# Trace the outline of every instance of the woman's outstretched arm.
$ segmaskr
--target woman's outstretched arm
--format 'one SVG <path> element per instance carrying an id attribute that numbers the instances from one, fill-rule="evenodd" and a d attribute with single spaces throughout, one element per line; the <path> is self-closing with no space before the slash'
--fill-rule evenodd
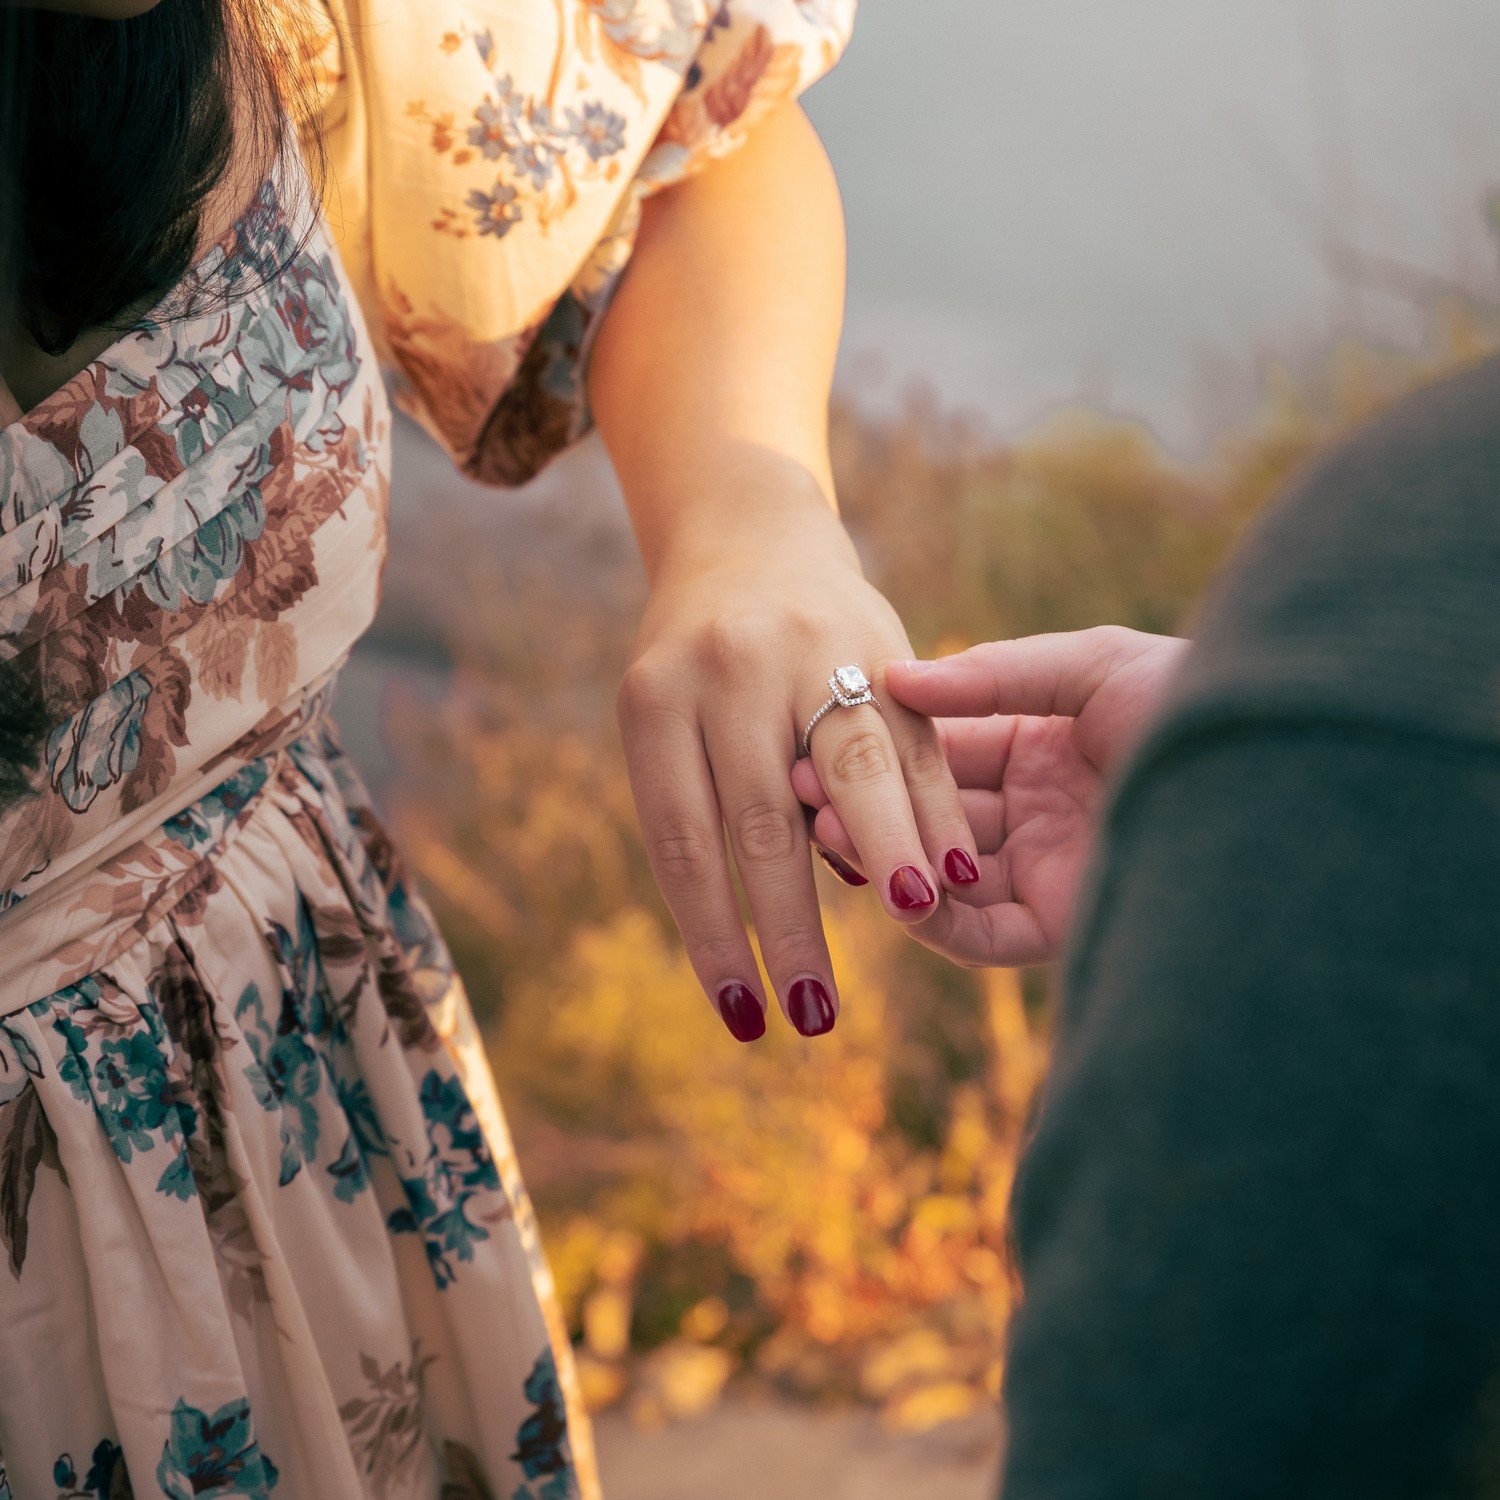
<path id="1" fill-rule="evenodd" d="M 822 523 L 835 502 L 828 458 L 828 406 L 842 322 L 845 281 L 845 227 L 833 168 L 805 111 L 793 102 L 760 123 L 743 146 L 686 181 L 647 199 L 634 255 L 600 332 L 589 366 L 590 402 L 625 492 L 646 565 L 651 577 L 693 551 L 716 559 L 725 521 L 750 519 L 766 531 L 781 517 L 793 524 Z M 753 517 L 742 516 L 747 489 L 754 495 Z M 841 528 L 833 524 L 825 532 L 847 548 Z"/>
<path id="2" fill-rule="evenodd" d="M 752 908 L 766 970 L 790 1021 L 806 1035 L 830 1029 L 839 1003 L 819 917 L 803 814 L 787 779 L 801 728 L 828 695 L 827 680 L 838 665 L 861 664 L 882 697 L 884 663 L 910 654 L 905 632 L 894 611 L 862 575 L 854 547 L 837 519 L 828 452 L 828 402 L 841 319 L 844 279 L 843 220 L 833 173 L 809 120 L 795 104 L 762 121 L 742 148 L 647 202 L 638 246 L 590 358 L 589 397 L 632 515 L 653 591 L 619 703 L 628 761 L 654 868 L 702 982 L 733 1032 L 746 1040 L 761 1032 L 765 1000 L 734 894 L 727 856 L 731 850 Z M 884 716 L 869 706 L 836 710 L 819 725 L 811 745 L 820 775 L 891 915 L 911 923 L 933 914 L 945 883 L 961 887 L 975 867 L 971 836 L 930 722 L 886 699 Z"/>

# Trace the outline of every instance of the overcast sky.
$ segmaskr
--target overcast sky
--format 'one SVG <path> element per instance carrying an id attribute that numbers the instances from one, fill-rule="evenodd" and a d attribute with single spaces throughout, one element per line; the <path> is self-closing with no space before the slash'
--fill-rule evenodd
<path id="1" fill-rule="evenodd" d="M 1257 355 L 1297 352 L 1356 320 L 1386 337 L 1414 337 L 1411 307 L 1379 291 L 1357 300 L 1330 272 L 1320 239 L 1327 233 L 1403 263 L 1487 286 L 1498 261 L 1482 215 L 1489 187 L 1500 184 L 1500 3 L 1483 0 L 863 0 L 854 42 L 839 68 L 807 101 L 839 170 L 849 218 L 851 277 L 846 369 L 871 350 L 894 375 L 921 374 L 1010 430 L 1077 395 L 1150 419 L 1172 443 L 1191 449 L 1246 395 Z"/>

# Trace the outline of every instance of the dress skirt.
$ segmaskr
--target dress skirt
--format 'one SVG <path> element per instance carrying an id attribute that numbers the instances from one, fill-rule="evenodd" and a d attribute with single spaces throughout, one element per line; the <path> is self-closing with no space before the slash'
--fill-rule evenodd
<path id="1" fill-rule="evenodd" d="M 240 769 L 119 858 L 89 885 L 110 904 L 90 929 L 96 949 L 76 979 L 0 1021 L 0 1500 L 250 1497 L 302 1500 L 565 1500 L 594 1494 L 593 1467 L 552 1288 L 475 1024 L 448 950 L 372 809 L 366 790 L 324 711 L 297 738 Z"/>

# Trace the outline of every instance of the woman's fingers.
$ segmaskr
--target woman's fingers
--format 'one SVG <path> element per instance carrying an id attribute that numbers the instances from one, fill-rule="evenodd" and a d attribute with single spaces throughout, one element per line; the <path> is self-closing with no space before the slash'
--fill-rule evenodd
<path id="1" fill-rule="evenodd" d="M 669 691 L 662 691 L 651 673 L 633 669 L 620 690 L 619 709 L 629 773 L 652 869 L 682 936 L 693 969 L 730 1032 L 743 1042 L 764 1034 L 766 1005 L 757 965 L 740 914 L 727 861 L 718 801 L 697 725 Z"/>
<path id="2" fill-rule="evenodd" d="M 937 804 L 937 816 L 930 821 L 939 831 L 924 835 L 925 850 L 933 864 L 942 864 L 948 849 L 962 849 L 970 859 L 997 850 L 1002 836 L 1003 805 L 998 795 L 988 789 L 1000 784 L 1014 729 L 1013 719 L 961 720 L 938 722 L 935 731 L 948 774 L 947 784 L 937 788 L 931 800 Z M 867 883 L 860 856 L 841 817 L 832 806 L 812 757 L 803 757 L 792 766 L 791 785 L 798 799 L 818 817 L 814 829 L 814 846 L 833 872 L 851 886 Z M 967 900 L 983 872 L 981 863 L 978 877 L 947 880 L 949 890 Z M 912 796 L 914 807 L 930 806 L 917 791 Z M 955 801 L 958 809 L 956 820 L 951 810 Z M 906 784 L 912 789 L 910 772 Z"/>
<path id="3" fill-rule="evenodd" d="M 840 881 L 851 887 L 863 887 L 869 884 L 868 878 L 858 869 L 857 858 L 842 856 L 837 852 L 814 841 L 813 847 L 821 861 Z"/>
<path id="4" fill-rule="evenodd" d="M 1005 840 L 1005 803 L 1003 793 L 980 789 L 962 789 L 959 794 L 964 816 L 978 854 L 982 873 L 984 857 L 998 854 Z M 810 831 L 815 847 L 826 857 L 831 857 L 858 870 L 859 856 L 837 810 L 827 800 L 813 816 Z M 965 888 L 955 893 L 968 900 L 972 892 Z"/>
<path id="5" fill-rule="evenodd" d="M 814 850 L 828 869 L 844 883 L 853 887 L 868 885 L 868 879 L 858 867 L 858 857 L 846 836 L 841 820 L 837 823 L 842 840 L 840 848 L 833 848 L 819 841 L 814 833 L 815 817 L 820 809 L 829 808 L 830 817 L 836 818 L 810 757 L 803 757 L 794 762 L 791 778 L 793 791 L 802 805 Z"/>
<path id="6" fill-rule="evenodd" d="M 832 710 L 814 729 L 810 749 L 820 783 L 840 815 L 857 852 L 859 866 L 877 889 L 890 915 L 903 922 L 915 922 L 930 914 L 939 900 L 939 882 L 924 847 L 907 790 L 903 767 L 890 729 L 874 704 Z"/>
<path id="7" fill-rule="evenodd" d="M 886 715 L 901 767 L 906 790 L 928 859 L 950 891 L 960 892 L 978 882 L 977 850 L 937 726 L 928 718 L 890 702 Z"/>
<path id="8" fill-rule="evenodd" d="M 830 1031 L 837 1015 L 838 1003 L 809 854 L 805 813 L 788 783 L 784 769 L 790 748 L 790 733 L 775 734 L 769 714 L 748 723 L 720 711 L 705 725 L 705 739 L 725 828 L 754 919 L 763 964 L 788 1020 L 805 1037 Z"/>
<path id="9" fill-rule="evenodd" d="M 1015 717 L 993 717 L 981 719 L 956 718 L 935 721 L 940 743 L 952 778 L 959 788 L 994 788 L 1002 783 L 1017 725 Z M 792 788 L 801 802 L 816 812 L 830 801 L 811 757 L 802 757 L 794 763 L 791 773 Z"/>

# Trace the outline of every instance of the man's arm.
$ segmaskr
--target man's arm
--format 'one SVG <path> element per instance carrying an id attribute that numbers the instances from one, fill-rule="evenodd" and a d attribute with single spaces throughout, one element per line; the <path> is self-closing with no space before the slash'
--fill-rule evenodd
<path id="1" fill-rule="evenodd" d="M 1004 1500 L 1117 1500 L 1188 1496 L 1431 1497 L 1480 1493 L 1500 1391 L 1500 841 L 1500 751 L 1416 735 L 1267 721 L 1187 737 L 1135 780 L 1117 817 L 1072 977 L 1063 1039 L 1018 1187 L 1015 1231 L 1025 1291 L 1008 1362 Z"/>

